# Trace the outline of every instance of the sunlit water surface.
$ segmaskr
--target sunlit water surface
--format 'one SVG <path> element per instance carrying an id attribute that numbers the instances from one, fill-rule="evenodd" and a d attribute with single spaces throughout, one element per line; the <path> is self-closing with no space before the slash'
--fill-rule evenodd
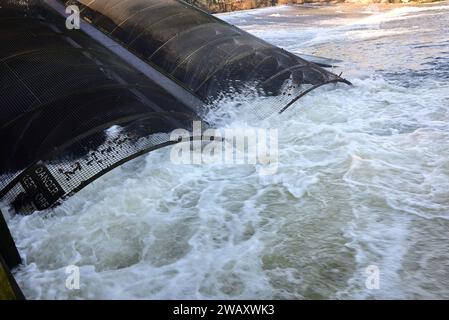
<path id="1" fill-rule="evenodd" d="M 221 122 L 226 127 L 256 126 L 279 129 L 279 167 L 276 175 L 260 176 L 255 166 L 175 165 L 169 161 L 170 149 L 153 152 L 109 173 L 51 212 L 7 218 L 25 263 L 15 274 L 27 298 L 151 298 L 220 299 L 237 298 L 449 298 L 449 32 L 449 2 L 441 2 L 430 5 L 412 6 L 341 5 L 326 7 L 309 6 L 281 7 L 219 15 L 224 19 L 292 52 L 318 55 L 342 60 L 335 72 L 341 73 L 355 84 L 352 88 L 344 85 L 322 87 L 306 96 L 282 115 L 259 120 L 243 106 L 254 101 L 223 100 L 212 117 L 227 115 Z M 81 267 L 81 289 L 72 291 L 67 289 L 65 267 L 72 264 Z M 380 289 L 371 291 L 365 287 L 367 266 L 376 266 L 380 272 Z M 262 108 L 271 109 L 269 102 Z"/>

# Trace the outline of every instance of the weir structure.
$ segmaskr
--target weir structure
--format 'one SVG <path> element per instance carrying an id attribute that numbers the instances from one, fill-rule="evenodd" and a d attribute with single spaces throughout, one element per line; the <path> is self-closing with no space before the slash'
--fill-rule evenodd
<path id="1" fill-rule="evenodd" d="M 248 90 L 263 96 L 273 96 L 272 113 L 282 113 L 305 94 L 322 85 L 339 82 L 350 84 L 348 81 L 324 69 L 320 66 L 272 45 L 182 1 L 174 0 L 3 0 L 0 7 L 0 137 L 0 202 L 12 213 L 27 214 L 48 209 L 58 204 L 110 170 L 140 155 L 159 148 L 184 141 L 180 139 L 171 140 L 170 133 L 176 129 L 192 130 L 193 122 L 200 119 L 205 127 L 213 125 L 204 121 L 204 116 L 219 98 L 231 94 L 243 94 Z M 10 271 L 21 263 L 21 259 L 2 213 L 0 211 L 0 299 L 25 299 Z M 68 14 L 77 14 L 79 8 L 82 21 L 80 30 L 67 28 L 66 19 Z M 254 104 L 248 112 L 259 113 L 258 106 Z"/>
<path id="2" fill-rule="evenodd" d="M 35 0 L 21 1 L 5 0 L 0 11 L 0 51 L 0 201 L 16 213 L 27 214 L 47 209 L 58 204 L 110 170 L 144 153 L 182 141 L 170 139 L 170 133 L 175 129 L 183 128 L 190 131 L 194 120 L 200 120 L 217 99 L 228 94 L 244 93 L 248 89 L 275 99 L 272 108 L 273 113 L 283 112 L 307 92 L 328 83 L 349 82 L 317 65 L 255 37 L 182 1 L 174 0 L 81 0 L 77 1 Z M 69 14 L 78 14 L 77 10 L 66 12 L 68 5 L 79 8 L 82 21 L 80 30 L 66 28 L 66 19 Z M 257 104 L 249 112 L 259 112 Z M 202 121 L 206 127 L 212 125 Z"/>

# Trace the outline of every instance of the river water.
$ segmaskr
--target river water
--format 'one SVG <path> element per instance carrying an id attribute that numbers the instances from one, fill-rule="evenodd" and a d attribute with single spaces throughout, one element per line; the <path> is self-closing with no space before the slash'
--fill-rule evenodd
<path id="1" fill-rule="evenodd" d="M 296 53 L 313 54 L 342 60 L 334 71 L 354 82 L 353 88 L 342 85 L 323 87 L 307 95 L 282 115 L 260 120 L 241 106 L 255 101 L 222 100 L 213 117 L 226 116 L 220 125 L 228 127 L 254 126 L 279 129 L 279 163 L 276 175 L 260 176 L 254 166 L 176 165 L 170 162 L 170 150 L 163 149 L 144 156 L 109 173 L 52 211 L 24 217 L 7 217 L 25 264 L 15 274 L 27 298 L 88 298 L 213 299 L 274 298 L 278 299 L 449 298 L 449 1 L 417 6 L 376 5 L 288 6 L 224 14 L 220 17 L 270 42 Z M 80 290 L 68 290 L 65 285 L 67 265 L 80 266 Z M 378 272 L 379 286 L 366 284 Z M 271 109 L 269 103 L 261 103 L 261 108 Z"/>

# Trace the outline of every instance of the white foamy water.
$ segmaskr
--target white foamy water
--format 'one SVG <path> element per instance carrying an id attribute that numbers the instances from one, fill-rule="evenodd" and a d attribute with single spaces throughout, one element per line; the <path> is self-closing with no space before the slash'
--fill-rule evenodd
<path id="1" fill-rule="evenodd" d="M 340 5 L 330 13 L 328 7 L 281 7 L 222 15 L 226 19 L 276 44 L 301 52 L 345 60 L 339 69 L 355 84 L 352 88 L 344 85 L 323 87 L 310 93 L 284 113 L 260 120 L 246 110 L 244 102 L 228 99 L 222 101 L 212 117 L 227 115 L 221 126 L 238 127 L 253 126 L 279 129 L 279 168 L 275 176 L 260 176 L 254 166 L 176 165 L 169 162 L 170 149 L 162 149 L 135 160 L 107 174 L 51 212 L 7 218 L 25 263 L 15 274 L 27 298 L 151 298 L 217 299 L 270 298 L 449 298 L 449 69 L 448 2 L 435 5 L 403 8 L 381 7 L 379 12 L 371 8 Z M 72 264 L 81 267 L 81 290 L 67 291 L 65 267 Z M 380 273 L 380 289 L 367 290 L 365 269 L 370 265 L 378 266 Z M 376 37 L 347 37 L 364 31 L 376 33 Z M 271 109 L 268 101 L 262 108 Z M 288 33 L 294 25 L 298 31 Z M 376 21 L 376 27 L 366 21 Z"/>

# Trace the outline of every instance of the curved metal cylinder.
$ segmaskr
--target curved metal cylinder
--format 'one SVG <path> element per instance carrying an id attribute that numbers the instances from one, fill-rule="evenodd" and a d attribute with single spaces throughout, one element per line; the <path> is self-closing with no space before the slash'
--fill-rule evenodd
<path id="1" fill-rule="evenodd" d="M 35 0 L 20 1 L 4 0 L 0 11 L 0 141 L 0 201 L 22 214 L 48 209 L 81 189 L 102 175 L 127 161 L 152 150 L 179 142 L 170 140 L 171 131 L 181 128 L 191 131 L 194 120 L 199 120 L 208 103 L 223 94 L 255 88 L 262 94 L 280 97 L 279 103 L 273 105 L 273 111 L 281 112 L 307 92 L 326 83 L 347 81 L 319 67 L 253 36 L 181 1 L 171 0 L 85 0 L 74 1 L 82 8 L 81 14 L 84 19 L 142 59 L 157 75 L 152 78 L 121 57 L 80 30 L 67 30 L 64 18 L 44 3 L 52 1 Z"/>
<path id="2" fill-rule="evenodd" d="M 28 213 L 49 208 L 82 188 L 103 174 L 123 163 L 143 153 L 174 143 L 170 138 L 170 133 L 175 129 L 181 128 L 191 130 L 193 121 L 199 119 L 193 107 L 178 99 L 82 32 L 65 28 L 65 19 L 36 1 L 33 6 L 16 6 L 17 2 L 0 10 L 0 42 L 5 45 L 0 46 L 0 159 L 0 200 L 19 213 Z"/>
<path id="3" fill-rule="evenodd" d="M 282 111 L 295 98 L 307 90 L 329 83 L 341 82 L 350 83 L 346 80 L 318 66 L 282 49 L 268 43 L 199 9 L 179 0 L 71 0 L 64 3 L 80 5 L 82 17 L 110 37 L 117 41 L 151 65 L 170 77 L 205 101 L 210 102 L 222 94 L 256 88 L 260 94 L 276 96 L 289 96 L 290 98 L 280 100 L 278 105 L 272 107 L 277 111 Z"/>

